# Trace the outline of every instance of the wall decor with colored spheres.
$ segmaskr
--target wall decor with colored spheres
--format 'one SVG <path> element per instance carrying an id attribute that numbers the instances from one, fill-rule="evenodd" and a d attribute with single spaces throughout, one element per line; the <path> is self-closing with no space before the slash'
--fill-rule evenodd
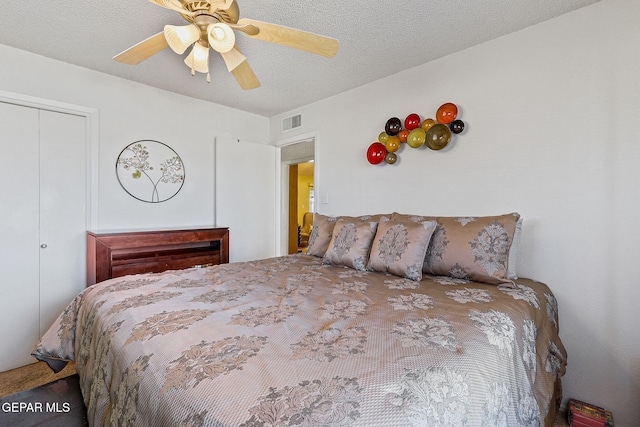
<path id="1" fill-rule="evenodd" d="M 378 139 L 369 146 L 367 152 L 367 160 L 374 165 L 383 163 L 394 164 L 398 161 L 398 152 L 405 143 L 414 150 L 425 146 L 432 150 L 441 150 L 451 143 L 454 134 L 460 134 L 464 129 L 465 125 L 463 121 L 457 118 L 458 114 L 458 107 L 452 103 L 445 103 L 438 108 L 435 115 L 435 120 L 431 118 L 422 119 L 420 115 L 415 113 L 410 114 L 402 121 L 396 117 L 388 118 L 384 130 L 378 135 Z"/>

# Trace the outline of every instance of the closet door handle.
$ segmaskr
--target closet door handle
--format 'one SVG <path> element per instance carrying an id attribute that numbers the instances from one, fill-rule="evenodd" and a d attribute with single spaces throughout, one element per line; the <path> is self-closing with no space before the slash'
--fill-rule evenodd
<path id="1" fill-rule="evenodd" d="M 40 245 L 40 248 L 44 249 L 47 248 L 47 244 L 45 243 L 44 243 Z"/>

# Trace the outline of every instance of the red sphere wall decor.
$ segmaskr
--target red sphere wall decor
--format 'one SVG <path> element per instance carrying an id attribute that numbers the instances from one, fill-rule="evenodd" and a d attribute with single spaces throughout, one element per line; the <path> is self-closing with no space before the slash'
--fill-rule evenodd
<path id="1" fill-rule="evenodd" d="M 385 160 L 387 153 L 386 146 L 379 142 L 373 142 L 369 147 L 367 151 L 367 158 L 370 163 L 375 165 L 380 163 Z"/>
<path id="2" fill-rule="evenodd" d="M 409 113 L 403 121 L 397 117 L 391 117 L 386 122 L 383 131 L 379 133 L 378 138 L 367 148 L 367 159 L 372 165 L 385 164 L 399 164 L 400 154 L 406 145 L 413 149 L 429 149 L 433 151 L 441 150 L 450 145 L 456 135 L 461 134 L 465 128 L 465 124 L 458 116 L 459 110 L 456 104 L 448 102 L 443 104 L 436 110 L 435 119 L 430 117 L 422 119 L 418 113 Z"/>

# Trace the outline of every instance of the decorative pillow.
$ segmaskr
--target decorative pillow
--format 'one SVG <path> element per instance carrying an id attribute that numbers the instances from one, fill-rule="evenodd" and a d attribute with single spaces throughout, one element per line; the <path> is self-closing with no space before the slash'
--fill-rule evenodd
<path id="1" fill-rule="evenodd" d="M 333 230 L 337 220 L 337 217 L 331 217 L 315 213 L 313 227 L 309 239 L 307 254 L 323 258 L 331 240 Z"/>
<path id="2" fill-rule="evenodd" d="M 377 222 L 356 222 L 342 219 L 336 221 L 333 231 L 333 235 L 323 259 L 323 263 L 337 265 L 341 265 L 353 268 L 357 270 L 365 270 L 371 246 L 371 243 L 375 235 L 378 224 Z"/>
<path id="3" fill-rule="evenodd" d="M 512 246 L 519 214 L 514 213 L 497 216 L 477 217 L 426 217 L 393 213 L 392 220 L 408 220 L 415 221 L 436 220 L 438 224 L 427 251 L 423 268 L 424 273 L 436 275 L 445 275 L 457 278 L 463 278 L 485 283 L 496 284 L 511 282 L 508 276 L 509 251 Z"/>
<path id="4" fill-rule="evenodd" d="M 394 221 L 384 218 L 379 223 L 371 249 L 370 258 L 366 269 L 375 271 L 386 272 L 413 280 L 418 281 L 422 279 L 422 273 L 425 256 L 430 240 L 437 225 L 435 221 L 414 222 L 408 221 Z"/>
<path id="5" fill-rule="evenodd" d="M 334 227 L 337 220 L 342 219 L 354 222 L 378 222 L 383 218 L 389 219 L 392 215 L 388 214 L 364 215 L 359 217 L 341 216 L 337 217 L 331 216 L 327 216 L 315 213 L 312 231 L 309 237 L 309 241 L 307 250 L 307 254 L 319 257 L 323 257 L 325 254 L 331 240 Z"/>

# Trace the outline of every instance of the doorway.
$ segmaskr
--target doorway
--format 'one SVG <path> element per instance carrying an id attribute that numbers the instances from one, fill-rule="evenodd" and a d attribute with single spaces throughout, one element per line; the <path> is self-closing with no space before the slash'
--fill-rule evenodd
<path id="1" fill-rule="evenodd" d="M 317 208 L 315 181 L 316 166 L 315 161 L 315 144 L 314 139 L 308 139 L 283 146 L 281 150 L 282 180 L 282 208 L 283 212 L 282 221 L 282 240 L 284 244 L 282 248 L 285 254 L 291 254 L 305 251 L 313 222 L 313 213 Z"/>
<path id="2" fill-rule="evenodd" d="M 306 162 L 289 165 L 289 194 L 288 198 L 289 210 L 288 231 L 289 237 L 288 254 L 306 251 L 313 223 L 313 215 L 315 208 L 314 171 L 315 170 L 314 159 Z"/>

